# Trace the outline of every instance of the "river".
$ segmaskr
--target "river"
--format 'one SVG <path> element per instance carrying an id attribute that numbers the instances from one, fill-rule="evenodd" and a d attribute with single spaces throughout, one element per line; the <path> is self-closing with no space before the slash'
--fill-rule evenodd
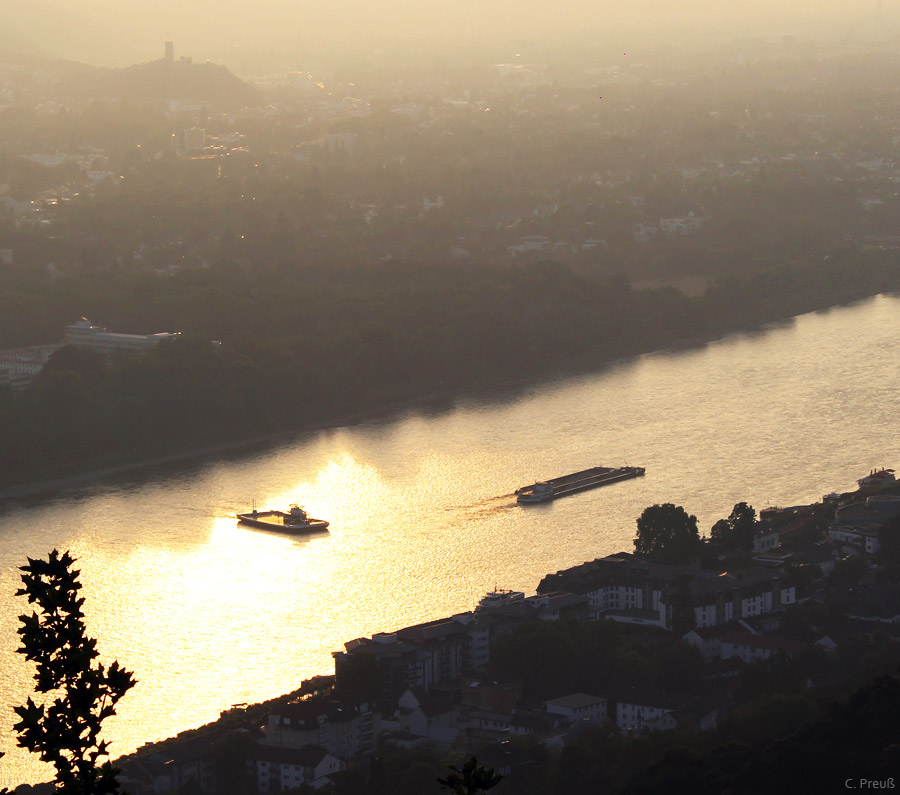
<path id="1" fill-rule="evenodd" d="M 0 711 L 0 785 L 49 779 L 53 774 L 14 744 L 12 707 L 31 694 L 31 673 L 15 650 L 23 598 L 14 597 L 20 564 L 58 547 L 78 557 L 89 631 L 98 638 L 101 655 L 133 669 L 139 683 L 119 704 L 119 714 L 104 725 L 114 756 L 214 719 L 233 703 L 260 701 L 295 689 L 304 678 L 334 671 L 330 653 L 352 639 L 469 609 L 494 585 L 533 593 L 542 575 L 632 546 L 637 515 L 649 504 L 672 501 L 698 516 L 702 533 L 743 499 L 758 508 L 811 502 L 834 490 L 850 490 L 871 468 L 900 465 L 896 402 L 899 392 L 900 297 L 879 296 L 857 304 L 802 316 L 756 332 L 732 335 L 697 348 L 658 352 L 614 364 L 601 372 L 517 390 L 458 400 L 447 406 L 309 434 L 251 453 L 71 490 L 46 500 L 0 507 L 0 660 L 3 672 Z M 539 506 L 518 507 L 511 493 L 519 486 L 593 465 L 646 466 L 646 476 Z M 299 539 L 239 527 L 233 516 L 256 501 L 261 508 L 300 502 L 314 515 L 332 522 L 328 535 Z"/>

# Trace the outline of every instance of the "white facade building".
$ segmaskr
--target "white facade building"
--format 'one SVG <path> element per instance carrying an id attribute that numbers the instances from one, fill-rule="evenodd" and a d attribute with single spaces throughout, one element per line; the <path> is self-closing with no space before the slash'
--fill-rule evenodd
<path id="1" fill-rule="evenodd" d="M 654 721 L 675 710 L 680 705 L 671 703 L 671 699 L 662 694 L 637 694 L 618 700 L 616 704 L 616 722 L 617 728 L 625 730 L 643 727 L 650 721 Z"/>
<path id="2" fill-rule="evenodd" d="M 315 744 L 343 760 L 374 752 L 378 744 L 380 732 L 380 715 L 367 703 L 347 703 L 325 699 L 307 699 L 283 705 L 268 715 L 263 745 L 296 749 Z"/>
<path id="3" fill-rule="evenodd" d="M 622 552 L 544 577 L 538 592 L 554 590 L 585 594 L 594 618 L 671 629 L 674 621 L 690 616 L 697 627 L 713 626 L 744 618 L 778 611 L 784 606 L 796 603 L 796 591 L 784 573 L 768 567 L 751 567 L 733 572 L 716 572 L 701 570 L 695 566 L 677 566 L 653 563 L 635 555 Z"/>
<path id="4" fill-rule="evenodd" d="M 20 389 L 26 387 L 40 371 L 53 354 L 61 346 L 58 344 L 47 344 L 0 351 L 0 385 L 5 384 L 15 389 Z"/>
<path id="5" fill-rule="evenodd" d="M 260 745 L 254 748 L 251 759 L 248 763 L 256 776 L 258 793 L 265 795 L 296 790 L 303 786 L 319 789 L 332 783 L 328 776 L 338 772 L 346 766 L 341 760 L 321 748 L 314 746 L 308 746 L 298 749 L 277 748 Z"/>
<path id="6" fill-rule="evenodd" d="M 859 526 L 833 525 L 828 532 L 830 541 L 835 544 L 850 546 L 870 554 L 874 554 L 880 550 L 879 530 L 873 526 Z"/>
<path id="7" fill-rule="evenodd" d="M 597 723 L 604 723 L 608 718 L 607 698 L 581 693 L 575 693 L 569 695 L 545 701 L 547 712 L 561 715 L 570 721 L 587 720 Z"/>
<path id="8" fill-rule="evenodd" d="M 173 339 L 177 337 L 179 333 L 157 333 L 149 335 L 138 335 L 109 332 L 104 328 L 93 324 L 86 318 L 81 318 L 73 324 L 66 327 L 64 337 L 63 344 L 70 344 L 104 353 L 111 353 L 117 350 L 126 350 L 143 351 L 153 347 L 163 340 Z"/>

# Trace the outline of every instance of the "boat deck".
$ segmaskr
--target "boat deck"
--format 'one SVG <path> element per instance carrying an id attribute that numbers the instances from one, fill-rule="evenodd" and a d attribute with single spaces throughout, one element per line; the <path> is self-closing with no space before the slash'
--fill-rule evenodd
<path id="1" fill-rule="evenodd" d="M 246 519 L 260 520 L 272 524 L 284 524 L 285 520 L 289 518 L 289 514 L 285 512 L 277 510 L 268 510 L 264 511 L 254 511 L 243 514 L 239 514 L 239 518 Z"/>
<path id="2" fill-rule="evenodd" d="M 236 514 L 239 523 L 263 529 L 295 534 L 312 533 L 326 530 L 329 526 L 329 522 L 307 516 L 305 520 L 300 520 L 290 513 L 278 510 L 259 511 L 255 510 L 247 513 Z"/>
<path id="3" fill-rule="evenodd" d="M 645 469 L 641 467 L 623 467 L 619 468 L 601 467 L 594 467 L 557 478 L 539 482 L 517 490 L 517 501 L 522 504 L 529 504 L 546 502 L 586 490 L 645 475 Z"/>

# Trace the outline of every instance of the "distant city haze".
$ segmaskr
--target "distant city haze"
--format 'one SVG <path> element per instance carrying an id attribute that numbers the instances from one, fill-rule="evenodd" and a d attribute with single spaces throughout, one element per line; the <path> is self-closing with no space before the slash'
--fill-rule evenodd
<path id="1" fill-rule="evenodd" d="M 88 0 L 75 4 L 47 0 L 5 4 L 0 9 L 0 52 L 26 52 L 108 66 L 124 66 L 161 57 L 163 41 L 175 41 L 183 53 L 225 60 L 236 51 L 299 51 L 327 47 L 348 53 L 397 41 L 439 41 L 448 45 L 473 44 L 539 47 L 555 39 L 575 35 L 595 40 L 599 49 L 633 51 L 667 42 L 679 48 L 702 42 L 724 44 L 740 37 L 798 35 L 836 38 L 857 35 L 890 35 L 897 22 L 897 3 L 892 0 L 775 2 L 771 0 L 745 0 L 725 4 L 703 0 L 680 3 L 638 0 L 625 3 L 533 0 L 524 2 L 465 0 L 457 2 L 390 0 L 374 3 L 351 0 L 292 2 L 285 0 L 260 0 L 256 2 L 197 0 L 187 3 L 164 0 L 151 4 L 130 1 Z"/>
<path id="2" fill-rule="evenodd" d="M 82 569 L 87 627 L 107 662 L 117 658 L 139 680 L 104 729 L 113 757 L 215 719 L 231 705 L 274 698 L 334 669 L 332 654 L 350 640 L 471 609 L 490 588 L 533 591 L 546 575 L 633 546 L 637 516 L 649 505 L 672 502 L 698 517 L 702 535 L 743 500 L 756 508 L 814 502 L 880 467 L 899 468 L 897 339 L 900 335 L 900 0 L 662 0 L 502 2 L 498 0 L 178 0 L 0 0 L 0 489 L 195 450 L 202 460 L 98 480 L 42 499 L 0 501 L 0 789 L 50 777 L 36 757 L 17 747 L 12 708 L 33 694 L 32 672 L 17 652 L 19 566 L 54 549 L 72 551 Z M 646 466 L 645 476 L 541 506 L 517 506 L 515 488 L 593 466 Z M 285 508 L 295 501 L 330 524 L 329 533 L 296 539 L 236 524 L 238 512 Z M 91 322 L 149 350 L 143 356 L 57 346 L 81 315 L 82 344 L 97 341 Z M 274 434 L 279 442 L 218 456 L 209 447 Z"/>

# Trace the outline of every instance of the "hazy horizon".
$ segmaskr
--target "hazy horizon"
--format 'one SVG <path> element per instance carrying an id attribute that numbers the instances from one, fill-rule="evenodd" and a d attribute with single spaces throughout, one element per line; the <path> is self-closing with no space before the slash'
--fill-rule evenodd
<path id="1" fill-rule="evenodd" d="M 151 7 L 131 1 L 85 0 L 77 9 L 56 0 L 39 0 L 0 10 L 0 45 L 8 53 L 21 52 L 106 66 L 125 66 L 162 57 L 163 41 L 175 41 L 176 54 L 220 58 L 231 52 L 274 52 L 329 48 L 336 52 L 383 46 L 385 42 L 439 42 L 449 46 L 509 42 L 518 38 L 543 43 L 573 36 L 611 41 L 626 47 L 657 46 L 673 37 L 672 44 L 723 45 L 737 38 L 794 35 L 825 40 L 849 36 L 886 38 L 896 30 L 896 3 L 874 0 L 859 4 L 838 0 L 832 2 L 747 0 L 727 6 L 703 0 L 675 6 L 655 0 L 635 0 L 627 4 L 600 4 L 569 0 L 561 6 L 535 0 L 514 5 L 503 2 L 412 3 L 398 0 L 371 5 L 352 0 L 309 2 L 300 8 L 286 0 L 264 0 L 251 5 L 228 0 L 214 4 L 208 0 L 186 4 L 163 0 Z"/>

